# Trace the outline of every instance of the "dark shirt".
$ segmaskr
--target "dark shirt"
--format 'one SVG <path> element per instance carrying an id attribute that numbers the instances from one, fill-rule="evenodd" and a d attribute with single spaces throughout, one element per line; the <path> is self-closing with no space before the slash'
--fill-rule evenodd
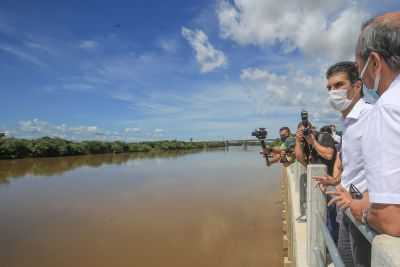
<path id="1" fill-rule="evenodd" d="M 335 147 L 334 140 L 330 134 L 324 134 L 321 134 L 316 137 L 318 143 L 325 147 L 330 147 L 334 150 L 334 154 L 331 160 L 324 159 L 312 146 L 308 145 L 304 138 L 302 142 L 303 152 L 308 162 L 312 164 L 323 164 L 327 166 L 327 173 L 332 176 L 333 174 L 333 168 L 336 158 L 336 154 L 337 152 Z"/>
<path id="2" fill-rule="evenodd" d="M 325 164 L 327 167 L 327 172 L 331 177 L 333 174 L 333 169 L 336 158 L 336 151 L 335 144 L 334 140 L 330 134 L 326 133 L 323 134 L 317 138 L 319 144 L 325 147 L 329 147 L 333 149 L 335 151 L 331 160 L 328 160 L 324 158 L 313 148 L 309 149 L 311 150 L 310 164 Z"/>

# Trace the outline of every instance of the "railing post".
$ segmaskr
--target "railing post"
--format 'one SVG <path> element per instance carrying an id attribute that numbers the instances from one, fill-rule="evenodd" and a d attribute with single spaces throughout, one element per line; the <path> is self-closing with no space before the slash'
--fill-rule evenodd
<path id="1" fill-rule="evenodd" d="M 317 246 L 320 250 L 324 261 L 326 260 L 325 243 L 322 235 L 318 225 L 316 217 L 314 215 L 318 210 L 326 223 L 326 199 L 324 195 L 318 188 L 314 188 L 317 182 L 311 177 L 316 176 L 320 176 L 326 174 L 326 166 L 321 164 L 311 164 L 307 166 L 307 236 L 307 265 L 311 267 L 317 266 L 316 258 L 314 252 L 314 250 Z"/>
<path id="2" fill-rule="evenodd" d="M 300 212 L 302 215 L 306 215 L 306 204 L 307 194 L 306 190 L 307 184 L 307 171 L 305 167 L 303 165 L 299 164 L 298 165 L 299 170 L 298 175 L 298 185 L 299 189 L 300 205 Z"/>
<path id="3" fill-rule="evenodd" d="M 301 173 L 301 164 L 298 162 L 296 162 L 294 169 L 295 169 L 294 172 L 294 177 L 296 177 L 295 185 L 295 189 L 296 193 L 298 193 L 300 189 L 300 178 L 299 180 Z"/>

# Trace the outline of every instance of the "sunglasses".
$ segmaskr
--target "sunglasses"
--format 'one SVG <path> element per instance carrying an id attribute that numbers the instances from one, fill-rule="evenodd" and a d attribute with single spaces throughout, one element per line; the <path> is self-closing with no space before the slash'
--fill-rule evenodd
<path id="1" fill-rule="evenodd" d="M 352 198 L 355 199 L 362 199 L 363 197 L 362 193 L 352 184 L 350 186 L 349 193 L 350 193 Z"/>

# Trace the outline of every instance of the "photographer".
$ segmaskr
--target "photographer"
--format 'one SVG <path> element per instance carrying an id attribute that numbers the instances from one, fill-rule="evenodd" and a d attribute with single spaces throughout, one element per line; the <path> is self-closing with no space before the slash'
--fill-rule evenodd
<path id="1" fill-rule="evenodd" d="M 297 160 L 303 165 L 306 166 L 309 164 L 323 164 L 327 166 L 327 171 L 328 175 L 333 176 L 334 164 L 336 160 L 337 154 L 334 141 L 331 135 L 331 130 L 329 126 L 322 127 L 318 136 L 314 135 L 311 130 L 312 125 L 308 121 L 308 115 L 306 111 L 301 112 L 302 121 L 299 124 L 296 134 L 296 144 L 295 151 Z M 333 205 L 328 207 L 327 218 L 327 226 L 334 241 L 337 245 L 339 230 L 339 225 L 336 221 L 336 206 Z M 329 201 L 330 197 L 326 199 Z"/>
<path id="2" fill-rule="evenodd" d="M 279 131 L 280 138 L 279 145 L 271 149 L 272 148 L 263 148 L 262 153 L 266 156 L 268 156 L 268 153 L 272 151 L 274 155 L 270 160 L 266 162 L 267 166 L 270 166 L 275 163 L 279 162 L 283 164 L 283 166 L 287 167 L 292 163 L 294 162 L 295 158 L 293 154 L 294 140 L 293 136 L 292 138 L 291 136 L 290 129 L 287 127 L 282 127 Z"/>
<path id="3" fill-rule="evenodd" d="M 311 125 L 308 121 L 308 125 L 305 129 L 303 122 L 299 124 L 298 129 L 296 133 L 296 144 L 295 151 L 297 160 L 303 165 L 306 166 L 309 164 L 324 164 L 327 166 L 327 170 L 328 174 L 333 175 L 333 166 L 335 161 L 336 155 L 336 150 L 335 146 L 334 141 L 330 133 L 331 132 L 329 126 L 322 127 L 318 136 L 314 135 L 310 129 Z M 305 136 L 304 131 L 306 134 Z"/>
<path id="4" fill-rule="evenodd" d="M 291 135 L 290 129 L 287 127 L 282 127 L 280 130 L 280 137 L 281 141 L 280 148 L 280 163 L 282 163 L 284 167 L 286 167 L 290 166 L 290 164 L 294 162 L 296 158 L 294 153 L 295 141 L 294 137 L 292 136 Z"/>

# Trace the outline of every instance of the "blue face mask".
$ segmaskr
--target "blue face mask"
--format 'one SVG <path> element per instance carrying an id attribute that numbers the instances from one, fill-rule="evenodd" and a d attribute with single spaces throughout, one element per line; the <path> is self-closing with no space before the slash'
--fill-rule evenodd
<path id="1" fill-rule="evenodd" d="M 374 83 L 374 87 L 372 89 L 367 87 L 367 86 L 363 81 L 363 88 L 367 89 L 369 95 L 376 101 L 379 97 L 378 93 L 377 92 L 380 80 L 380 74 L 376 74 Z M 371 57 L 369 57 L 361 72 L 360 77 L 361 81 L 362 79 L 364 74 L 368 66 Z"/>

